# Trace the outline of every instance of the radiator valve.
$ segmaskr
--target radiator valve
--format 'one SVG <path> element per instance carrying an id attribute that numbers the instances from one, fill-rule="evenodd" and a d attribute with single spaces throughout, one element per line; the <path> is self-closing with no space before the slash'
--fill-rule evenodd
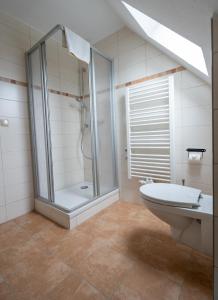
<path id="1" fill-rule="evenodd" d="M 153 183 L 153 182 L 152 178 L 148 177 L 147 177 L 143 180 L 139 180 L 139 182 L 141 185 Z"/>

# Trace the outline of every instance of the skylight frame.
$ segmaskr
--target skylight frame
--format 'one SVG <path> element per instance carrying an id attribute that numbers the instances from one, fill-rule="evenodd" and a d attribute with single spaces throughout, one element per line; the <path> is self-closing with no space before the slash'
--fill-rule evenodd
<path id="1" fill-rule="evenodd" d="M 129 4 L 124 1 L 121 1 L 122 3 L 144 32 L 149 38 L 163 47 L 169 52 L 180 59 L 193 68 L 200 72 L 204 75 L 208 76 L 208 72 L 203 52 L 201 47 L 160 23 L 143 13 Z"/>

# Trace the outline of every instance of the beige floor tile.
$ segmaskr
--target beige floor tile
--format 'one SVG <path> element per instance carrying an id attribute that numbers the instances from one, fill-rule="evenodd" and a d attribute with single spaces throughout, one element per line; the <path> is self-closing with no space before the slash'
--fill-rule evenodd
<path id="1" fill-rule="evenodd" d="M 51 258 L 47 257 L 42 254 L 33 254 L 31 258 L 26 258 L 20 262 L 15 265 L 12 271 L 6 277 L 7 282 L 9 282 L 12 287 L 16 292 L 21 293 L 24 291 L 27 296 L 31 299 L 37 298 L 40 294 L 44 295 L 51 290 L 63 280 L 70 275 L 72 271 L 70 267 L 55 258 Z"/>
<path id="2" fill-rule="evenodd" d="M 0 274 L 4 274 L 2 275 L 5 276 L 9 274 L 15 270 L 16 265 L 24 260 L 28 261 L 29 260 L 30 261 L 39 255 L 44 258 L 46 257 L 42 255 L 37 247 L 37 241 L 33 238 L 31 238 L 25 242 L 21 245 L 17 245 L 15 242 L 12 247 L 8 248 L 3 251 L 0 252 Z"/>
<path id="3" fill-rule="evenodd" d="M 179 299 L 180 300 L 212 300 L 213 298 L 212 288 L 206 287 L 200 284 L 195 280 L 194 282 L 190 281 L 187 283 L 186 281 L 182 287 L 181 292 Z"/>
<path id="4" fill-rule="evenodd" d="M 37 213 L 33 212 L 15 219 L 16 224 L 23 228 L 27 230 L 32 234 L 37 233 L 44 229 L 46 225 L 46 227 L 52 226 L 53 223 L 51 221 Z"/>
<path id="5" fill-rule="evenodd" d="M 56 245 L 53 249 L 52 252 L 52 256 L 53 256 L 63 261 L 69 265 L 76 269 L 83 259 L 87 257 L 90 253 L 89 251 L 93 241 L 92 237 L 89 236 L 77 230 L 73 230 L 70 235 L 61 240 L 61 242 Z"/>
<path id="6" fill-rule="evenodd" d="M 0 225 L 0 238 L 2 234 L 5 235 L 7 233 L 12 231 L 16 229 L 16 225 L 15 221 L 8 221 L 8 222 L 1 224 Z"/>
<path id="7" fill-rule="evenodd" d="M 178 300 L 179 294 L 180 294 L 181 286 L 175 282 L 167 278 L 164 273 L 157 270 L 149 266 L 150 265 L 136 263 L 130 271 L 126 276 L 118 288 L 115 292 L 112 298 L 114 300 L 122 299 L 141 300 Z"/>
<path id="8" fill-rule="evenodd" d="M 12 300 L 16 299 L 13 297 L 15 296 L 10 287 L 6 282 L 1 282 L 0 285 L 0 300 Z"/>
<path id="9" fill-rule="evenodd" d="M 84 281 L 79 287 L 75 293 L 72 297 L 68 299 L 77 300 L 106 300 L 106 298 L 95 288 L 86 282 Z"/>
<path id="10" fill-rule="evenodd" d="M 78 289 L 82 282 L 82 280 L 72 272 L 65 278 L 65 279 L 58 284 L 51 290 L 46 294 L 47 299 L 52 300 L 61 300 L 59 299 L 69 300 L 73 299 L 73 296 L 77 289 Z"/>
<path id="11" fill-rule="evenodd" d="M 20 246 L 30 239 L 31 235 L 30 233 L 18 226 L 14 225 L 14 227 L 12 228 L 4 234 L 2 233 L 0 236 L 0 252 L 10 248 L 16 245 L 16 246 Z M 3 225 L 0 225 L 0 229 L 1 227 Z"/>
<path id="12" fill-rule="evenodd" d="M 85 279 L 96 287 L 103 294 L 108 297 L 112 294 L 113 290 L 117 288 L 118 285 L 121 281 L 124 275 L 131 269 L 132 265 L 132 261 L 125 256 L 119 252 L 112 249 L 108 247 L 101 247 L 98 251 L 94 252 L 89 256 L 80 264 L 79 268 L 79 272 Z"/>

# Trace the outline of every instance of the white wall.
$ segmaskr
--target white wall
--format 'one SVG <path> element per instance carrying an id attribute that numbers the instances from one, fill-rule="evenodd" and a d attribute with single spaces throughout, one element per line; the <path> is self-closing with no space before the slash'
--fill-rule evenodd
<path id="1" fill-rule="evenodd" d="M 9 120 L 9 127 L 0 127 L 0 217 L 0 223 L 18 216 L 32 210 L 33 206 L 33 190 L 31 160 L 30 139 L 29 131 L 28 108 L 26 87 L 5 82 L 0 80 L 0 119 L 5 118 Z M 0 76 L 25 82 L 26 81 L 24 53 L 30 46 L 33 40 L 32 33 L 30 28 L 2 14 L 0 16 L 0 35 L 1 39 L 0 48 Z"/>
<path id="2" fill-rule="evenodd" d="M 183 178 L 186 184 L 187 185 L 202 189 L 203 193 L 212 194 L 212 110 L 211 87 L 200 80 L 188 71 L 183 71 L 175 75 L 175 145 L 175 166 L 176 182 L 181 184 Z M 207 153 L 204 153 L 203 160 L 199 163 L 188 162 L 186 149 L 190 147 L 205 148 Z"/>
<path id="3" fill-rule="evenodd" d="M 176 150 L 174 159 L 175 165 L 175 181 L 180 184 L 182 179 L 185 179 L 185 184 L 202 189 L 204 193 L 212 194 L 212 144 L 211 91 L 211 87 L 188 71 L 186 70 L 175 74 L 174 73 L 175 91 L 174 107 L 175 111 L 175 146 Z M 121 84 L 147 76 L 162 72 L 177 67 L 178 64 L 127 28 L 124 28 L 96 44 L 97 48 L 114 59 L 115 69 L 115 84 Z M 117 115 L 118 133 L 118 148 L 119 176 L 121 192 L 121 196 L 124 200 L 140 202 L 140 197 L 138 193 L 138 179 L 133 179 L 129 180 L 127 176 L 127 163 L 125 150 L 126 144 L 125 88 L 120 88 L 116 90 Z M 187 159 L 187 152 L 184 150 L 189 147 L 201 147 L 207 149 L 202 162 L 198 164 L 190 164 Z"/>

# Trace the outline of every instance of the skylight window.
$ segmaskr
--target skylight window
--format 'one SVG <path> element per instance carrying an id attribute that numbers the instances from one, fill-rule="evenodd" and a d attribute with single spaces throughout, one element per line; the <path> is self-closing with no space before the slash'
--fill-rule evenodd
<path id="1" fill-rule="evenodd" d="M 202 48 L 185 38 L 153 19 L 149 17 L 140 11 L 123 1 L 122 2 L 125 7 L 126 7 L 129 12 L 147 35 L 156 42 L 190 65 L 198 70 L 202 73 L 208 76 L 208 73 L 203 53 Z"/>

